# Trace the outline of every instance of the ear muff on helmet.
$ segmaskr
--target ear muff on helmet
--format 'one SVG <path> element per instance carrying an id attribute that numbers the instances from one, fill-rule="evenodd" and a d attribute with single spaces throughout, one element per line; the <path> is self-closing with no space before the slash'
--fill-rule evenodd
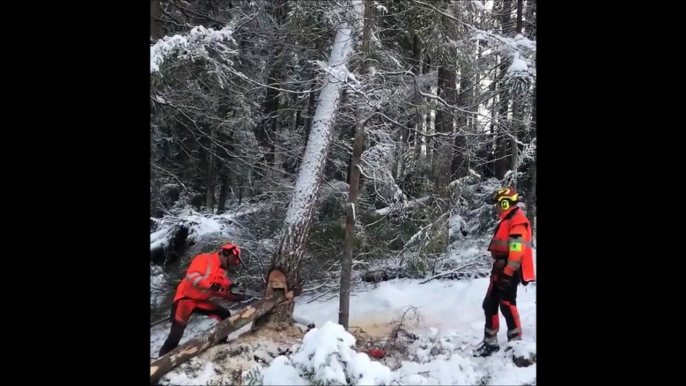
<path id="1" fill-rule="evenodd" d="M 234 255 L 240 257 L 240 249 L 235 245 L 231 243 L 229 243 L 221 247 L 221 253 L 225 256 L 229 256 Z"/>
<path id="2" fill-rule="evenodd" d="M 518 195 L 514 189 L 507 187 L 496 191 L 488 198 L 487 203 L 490 204 L 494 204 L 499 203 L 502 209 L 508 209 L 514 203 L 518 201 Z"/>

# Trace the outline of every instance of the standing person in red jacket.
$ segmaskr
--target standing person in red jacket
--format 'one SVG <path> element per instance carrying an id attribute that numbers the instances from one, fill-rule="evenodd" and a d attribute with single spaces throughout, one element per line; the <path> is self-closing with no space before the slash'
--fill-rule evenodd
<path id="1" fill-rule="evenodd" d="M 195 313 L 208 316 L 221 321 L 231 316 L 230 311 L 209 299 L 213 297 L 220 297 L 232 301 L 242 301 L 245 297 L 245 290 L 241 284 L 232 282 L 227 276 L 227 268 L 241 264 L 240 249 L 235 245 L 230 243 L 221 247 L 220 252 L 200 254 L 193 258 L 184 278 L 179 285 L 171 309 L 171 330 L 159 353 L 160 357 L 177 347 L 182 337 L 191 314 Z M 228 337 L 224 337 L 219 343 L 225 343 Z M 239 296 L 236 292 L 244 294 Z"/>
<path id="2" fill-rule="evenodd" d="M 497 340 L 497 334 L 499 330 L 499 307 L 505 319 L 508 328 L 507 335 L 508 341 L 521 340 L 522 333 L 521 322 L 516 304 L 517 288 L 521 281 L 524 286 L 535 280 L 532 253 L 532 235 L 531 224 L 522 210 L 516 205 L 519 201 L 519 196 L 513 188 L 509 187 L 496 191 L 489 199 L 488 203 L 494 205 L 500 221 L 488 248 L 494 261 L 491 276 L 491 280 L 482 306 L 485 313 L 485 326 L 484 339 L 480 347 L 474 352 L 474 356 L 488 356 L 500 349 Z"/>

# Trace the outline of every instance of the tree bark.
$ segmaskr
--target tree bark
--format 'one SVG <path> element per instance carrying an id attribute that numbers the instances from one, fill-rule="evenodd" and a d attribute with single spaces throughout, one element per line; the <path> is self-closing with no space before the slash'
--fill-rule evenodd
<path id="1" fill-rule="evenodd" d="M 214 213 L 215 197 L 215 185 L 216 147 L 216 127 L 213 127 L 210 132 L 210 148 L 206 184 L 206 205 L 207 209 L 210 213 Z"/>
<path id="2" fill-rule="evenodd" d="M 150 0 L 150 37 L 152 41 L 156 41 L 160 38 L 159 29 L 159 21 L 158 21 L 160 13 L 160 0 Z"/>
<path id="3" fill-rule="evenodd" d="M 336 73 L 328 74 L 326 83 L 319 93 L 317 106 L 310 135 L 307 144 L 291 201 L 289 205 L 274 256 L 271 268 L 283 271 L 286 275 L 289 288 L 297 288 L 300 284 L 299 265 L 305 251 L 306 243 L 313 217 L 316 200 L 322 179 L 332 135 L 332 131 L 344 83 L 343 79 L 339 80 Z M 346 64 L 355 44 L 353 30 L 357 25 L 351 26 L 346 22 L 338 29 L 330 54 L 328 65 L 333 68 Z M 265 325 L 275 329 L 292 326 L 293 301 L 275 308 L 274 312 L 259 318 L 253 324 L 253 331 Z M 354 0 L 355 8 L 364 9 L 357 6 L 363 3 L 363 0 Z M 360 23 L 358 18 L 354 24 Z"/>
<path id="4" fill-rule="evenodd" d="M 267 89 L 266 95 L 262 105 L 264 116 L 255 133 L 260 146 L 266 148 L 268 152 L 263 156 L 266 166 L 262 174 L 266 176 L 270 174 L 270 167 L 274 165 L 275 147 L 275 138 L 277 127 L 280 91 L 274 88 L 280 87 L 283 74 L 282 68 L 283 62 L 281 57 L 285 47 L 280 43 L 269 60 L 270 68 L 266 83 L 271 87 Z M 271 1 L 271 11 L 279 26 L 283 25 L 286 21 L 287 17 L 287 11 L 284 7 L 288 1 L 283 0 Z"/>
<path id="5" fill-rule="evenodd" d="M 525 30 L 528 38 L 534 40 L 536 36 L 535 20 L 536 16 L 536 0 L 527 0 L 526 4 L 525 15 L 526 25 Z"/>
<path id="6" fill-rule="evenodd" d="M 521 94 L 515 90 L 512 94 L 512 113 L 513 121 L 511 125 L 510 142 L 510 170 L 516 172 L 517 168 L 518 150 L 517 139 L 520 133 L 522 124 L 522 117 Z M 518 0 L 517 5 L 516 28 L 516 34 L 522 33 L 522 24 L 523 0 Z M 513 184 L 516 189 L 517 187 L 517 179 L 515 179 Z"/>
<path id="7" fill-rule="evenodd" d="M 471 116 L 466 112 L 457 112 L 457 131 L 454 141 L 455 148 L 453 154 L 451 168 L 451 180 L 466 176 L 469 168 L 469 164 L 466 139 L 466 133 L 472 134 L 471 125 Z M 460 80 L 460 90 L 457 96 L 457 106 L 467 110 L 473 110 L 477 108 L 474 104 L 472 74 L 467 63 L 461 63 Z"/>
<path id="8" fill-rule="evenodd" d="M 448 202 L 450 198 L 448 186 L 450 181 L 452 158 L 452 144 L 445 138 L 434 138 L 433 140 L 435 147 L 432 171 L 437 190 L 440 196 Z M 451 106 L 457 105 L 456 74 L 456 69 L 454 64 L 456 55 L 455 48 L 447 48 L 448 52 L 443 57 L 438 69 L 438 95 Z M 438 133 L 452 133 L 455 120 L 453 111 L 445 106 L 436 109 L 435 124 L 435 131 Z M 454 41 L 458 41 L 457 28 L 449 18 L 444 15 L 440 17 L 443 29 L 446 36 Z M 452 12 L 451 3 L 447 2 L 446 10 Z M 446 206 L 442 212 L 449 210 Z"/>
<path id="9" fill-rule="evenodd" d="M 443 138 L 433 139 L 436 146 L 433 163 L 434 180 L 439 194 L 445 199 L 449 199 L 448 185 L 450 181 L 452 153 L 452 145 L 449 140 Z M 442 66 L 438 70 L 438 84 L 439 90 L 438 95 L 452 106 L 456 105 L 456 75 L 455 70 Z M 436 111 L 436 133 L 450 133 L 453 129 L 454 115 L 449 109 L 443 106 Z"/>
<path id="10" fill-rule="evenodd" d="M 230 189 L 230 182 L 231 184 L 230 175 L 230 171 L 227 167 L 223 165 L 220 170 L 220 191 L 218 200 L 217 205 L 217 214 L 221 214 L 225 212 L 226 203 Z"/>
<path id="11" fill-rule="evenodd" d="M 265 297 L 252 305 L 244 309 L 225 320 L 220 322 L 211 330 L 205 333 L 202 337 L 190 340 L 153 362 L 150 367 L 150 372 L 151 384 L 156 382 L 164 375 L 181 364 L 200 354 L 208 348 L 217 343 L 218 341 L 265 314 L 277 305 L 285 300 L 285 295 L 283 291 L 275 291 L 272 296 Z"/>
<path id="12" fill-rule="evenodd" d="M 403 175 L 405 171 L 405 154 L 407 150 L 412 148 L 413 144 L 416 148 L 414 150 L 418 157 L 421 152 L 416 145 L 418 135 L 413 131 L 400 128 L 399 132 L 402 138 L 398 139 L 394 171 L 396 179 L 401 181 L 400 184 L 402 190 L 406 189 Z M 414 114 L 410 115 L 410 119 L 407 124 L 408 128 L 413 127 L 418 131 L 422 130 L 424 118 L 424 113 L 422 108 L 423 98 L 420 93 L 419 86 L 415 79 L 414 86 L 414 103 L 416 106 L 414 110 Z M 414 31 L 412 58 L 412 71 L 415 76 L 420 75 L 422 70 L 422 43 L 419 35 L 419 31 Z"/>
<path id="13" fill-rule="evenodd" d="M 496 146 L 495 175 L 498 180 L 502 180 L 506 174 L 507 168 L 507 133 L 509 133 L 508 122 L 509 101 L 510 97 L 508 90 L 504 85 L 505 75 L 510 64 L 508 58 L 502 58 L 499 68 L 498 78 L 497 82 L 500 90 L 499 95 L 499 99 L 498 118 L 497 122 L 498 126 L 496 137 Z M 502 5 L 503 9 L 501 15 L 501 32 L 504 36 L 508 36 L 509 28 L 511 20 L 511 5 L 510 1 L 503 1 Z"/>
<path id="14" fill-rule="evenodd" d="M 275 53 L 272 66 L 268 76 L 267 84 L 270 86 L 267 90 L 263 106 L 264 117 L 257 131 L 256 136 L 260 145 L 268 150 L 264 157 L 267 167 L 264 174 L 266 175 L 269 167 L 273 165 L 274 159 L 274 137 L 276 132 L 277 118 L 277 111 L 279 108 L 279 91 L 271 87 L 280 87 L 280 78 L 281 78 L 279 58 L 280 50 Z"/>
<path id="15" fill-rule="evenodd" d="M 527 205 L 529 217 L 532 229 L 532 238 L 535 231 L 536 217 L 536 196 L 537 170 L 537 149 L 535 150 L 533 163 L 529 167 L 531 189 Z M 536 105 L 536 85 L 534 85 L 533 93 L 532 120 L 530 128 L 531 138 L 536 139 L 537 114 Z"/>
<path id="16" fill-rule="evenodd" d="M 341 263 L 342 271 L 340 281 L 339 322 L 347 331 L 349 322 L 350 290 L 353 245 L 355 241 L 355 214 L 358 196 L 360 177 L 361 172 L 359 166 L 363 149 L 365 136 L 364 117 L 367 111 L 364 99 L 360 97 L 356 112 L 356 122 L 351 164 L 345 233 L 345 242 L 343 258 Z M 363 78 L 367 72 L 367 58 L 369 50 L 371 21 L 372 21 L 372 2 L 368 1 L 359 7 L 364 7 L 364 18 L 362 52 L 362 60 L 360 72 Z"/>

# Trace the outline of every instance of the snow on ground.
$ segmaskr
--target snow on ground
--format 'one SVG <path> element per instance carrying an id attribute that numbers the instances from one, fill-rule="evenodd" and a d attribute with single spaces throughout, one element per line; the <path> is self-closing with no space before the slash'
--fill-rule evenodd
<path id="1" fill-rule="evenodd" d="M 289 347 L 270 347 L 271 356 L 279 358 L 272 367 L 256 368 L 263 378 L 260 384 L 298 384 L 298 374 L 317 360 L 330 365 L 320 376 L 329 379 L 338 379 L 344 371 L 346 375 L 364 376 L 354 384 L 458 384 L 511 385 L 530 384 L 536 380 L 536 364 L 526 367 L 516 367 L 512 360 L 512 351 L 505 350 L 506 326 L 504 318 L 500 317 L 500 330 L 498 338 L 504 348 L 489 358 L 473 358 L 471 354 L 483 337 L 484 317 L 481 306 L 488 286 L 488 277 L 471 280 L 434 280 L 422 285 L 419 280 L 398 279 L 377 284 L 375 288 L 353 292 L 351 301 L 350 326 L 360 328 L 369 334 L 378 337 L 387 336 L 392 328 L 391 322 L 399 319 L 409 307 L 416 307 L 420 320 L 406 324 L 405 328 L 420 338 L 410 344 L 408 360 L 393 364 L 388 362 L 389 369 L 383 366 L 370 370 L 369 358 L 340 347 L 347 345 L 345 333 L 339 330 L 336 323 L 338 316 L 338 299 L 308 303 L 312 298 L 298 297 L 295 309 L 296 316 L 316 323 L 317 328 L 307 335 L 315 347 L 331 347 L 337 336 L 345 341 L 336 343 L 338 348 L 346 352 L 352 364 L 343 369 L 331 365 L 331 357 L 319 352 L 310 361 L 303 359 L 309 355 L 298 354 L 296 345 L 289 348 L 295 353 L 288 358 L 278 356 L 275 352 Z M 523 341 L 510 346 L 517 352 L 536 352 L 536 285 L 519 286 L 518 306 L 524 332 Z M 162 380 L 174 384 L 207 384 L 209 371 L 204 362 L 216 356 L 216 352 L 229 349 L 230 344 L 215 347 L 196 359 L 194 378 L 190 378 L 183 365 Z M 151 357 L 155 357 L 170 325 L 166 324 L 151 330 Z M 214 321 L 198 317 L 192 321 L 182 342 L 214 324 Z M 227 382 L 224 370 L 215 370 L 210 383 Z M 258 363 L 248 358 L 241 367 L 245 372 Z M 306 342 L 299 350 L 312 350 Z M 214 366 L 228 367 L 225 360 Z M 230 340 L 241 334 L 231 334 Z"/>
<path id="2" fill-rule="evenodd" d="M 488 278 L 457 281 L 432 281 L 421 285 L 419 281 L 402 279 L 381 283 L 374 289 L 351 299 L 350 327 L 357 326 L 368 332 L 386 336 L 392 328 L 391 321 L 400 319 L 408 307 L 416 307 L 421 319 L 417 322 L 409 324 L 406 329 L 420 337 L 409 346 L 411 361 L 403 361 L 400 367 L 392 372 L 389 378 L 381 372 L 378 378 L 387 380 L 385 384 L 461 384 L 514 385 L 532 383 L 536 377 L 536 365 L 520 368 L 514 365 L 510 353 L 506 353 L 504 349 L 490 358 L 472 358 L 471 352 L 483 338 L 484 318 L 481 306 L 489 283 Z M 536 352 L 536 289 L 534 284 L 526 287 L 519 287 L 518 306 L 524 332 L 523 341 L 511 346 L 519 353 Z M 322 303 L 313 302 L 308 304 L 304 298 L 296 306 L 296 313 L 314 322 L 319 327 L 330 321 L 337 321 L 338 303 L 337 299 Z M 501 326 L 498 337 L 501 344 L 506 342 L 506 324 L 501 315 Z"/>

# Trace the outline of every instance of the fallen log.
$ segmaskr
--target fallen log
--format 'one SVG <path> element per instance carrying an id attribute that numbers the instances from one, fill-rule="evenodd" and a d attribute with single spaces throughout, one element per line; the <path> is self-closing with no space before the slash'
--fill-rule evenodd
<path id="1" fill-rule="evenodd" d="M 272 270 L 269 275 L 264 297 L 258 301 L 228 318 L 218 323 L 201 337 L 190 340 L 154 361 L 150 367 L 151 384 L 155 384 L 161 377 L 181 364 L 198 355 L 225 337 L 251 322 L 264 315 L 280 304 L 293 301 L 293 292 L 288 290 L 284 274 L 277 270 Z"/>
<path id="2" fill-rule="evenodd" d="M 478 262 L 471 262 L 473 263 L 468 263 L 450 271 L 440 273 L 433 276 L 419 283 L 420 284 L 424 284 L 433 280 L 436 279 L 447 276 L 453 275 L 458 273 L 466 268 L 469 268 L 474 266 L 478 264 Z"/>
<path id="3" fill-rule="evenodd" d="M 402 278 L 406 278 L 411 277 L 400 267 L 396 267 L 390 268 L 391 267 L 372 271 L 364 272 L 361 277 L 362 281 L 370 283 L 375 283 L 397 279 Z"/>
<path id="4" fill-rule="evenodd" d="M 151 384 L 156 382 L 164 375 L 181 364 L 196 356 L 218 342 L 220 340 L 268 312 L 278 304 L 286 300 L 285 295 L 283 291 L 275 291 L 272 295 L 264 298 L 257 302 L 251 305 L 216 325 L 203 336 L 188 341 L 153 362 L 150 367 L 150 372 Z"/>

